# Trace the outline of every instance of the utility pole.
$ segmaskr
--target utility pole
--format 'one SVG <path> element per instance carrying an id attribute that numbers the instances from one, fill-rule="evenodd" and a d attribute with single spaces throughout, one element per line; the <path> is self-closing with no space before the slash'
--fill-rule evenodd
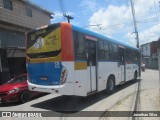
<path id="1" fill-rule="evenodd" d="M 134 26 L 135 31 L 133 32 L 136 34 L 137 48 L 139 48 L 139 37 L 136 23 L 135 11 L 133 2 L 134 1 L 130 0 L 132 13 Z M 139 56 L 139 64 L 138 62 L 139 70 L 139 75 L 141 78 L 141 60 L 142 62 L 141 58 L 142 60 L 141 53 L 137 56 Z M 139 83 L 138 82 L 138 84 L 139 84 Z"/>
<path id="2" fill-rule="evenodd" d="M 137 44 L 137 48 L 139 48 L 139 37 L 136 23 L 135 11 L 134 7 L 133 2 L 134 1 L 130 0 L 132 13 L 134 26 L 135 31 L 134 32 L 136 35 Z"/>
<path id="3" fill-rule="evenodd" d="M 70 19 L 74 19 L 75 18 L 69 15 L 64 14 L 63 16 L 67 18 L 68 22 L 69 23 L 70 23 Z"/>
<path id="4" fill-rule="evenodd" d="M 158 40 L 158 62 L 159 74 L 159 99 L 160 97 L 160 37 Z M 160 103 L 160 98 L 159 101 Z"/>

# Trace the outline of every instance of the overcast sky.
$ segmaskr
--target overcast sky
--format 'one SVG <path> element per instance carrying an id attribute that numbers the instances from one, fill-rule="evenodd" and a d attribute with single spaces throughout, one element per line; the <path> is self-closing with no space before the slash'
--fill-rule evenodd
<path id="1" fill-rule="evenodd" d="M 74 17 L 74 20 L 71 20 L 71 23 L 78 26 L 83 27 L 90 25 L 93 25 L 102 24 L 101 27 L 94 26 L 86 27 L 86 28 L 112 38 L 125 43 L 129 44 L 133 46 L 136 46 L 135 34 L 133 33 L 134 31 L 133 22 L 130 4 L 130 0 L 61 0 L 63 5 L 64 12 Z M 159 23 L 160 23 L 159 19 L 160 13 L 160 7 L 159 0 L 133 0 L 135 9 L 136 18 L 138 31 L 139 33 L 140 44 L 143 44 L 149 42 L 154 41 L 158 39 L 160 35 L 160 27 Z M 51 21 L 51 23 L 66 21 L 62 14 L 63 14 L 59 3 L 59 0 L 29 0 L 32 2 L 50 11 L 55 13 L 55 17 Z"/>

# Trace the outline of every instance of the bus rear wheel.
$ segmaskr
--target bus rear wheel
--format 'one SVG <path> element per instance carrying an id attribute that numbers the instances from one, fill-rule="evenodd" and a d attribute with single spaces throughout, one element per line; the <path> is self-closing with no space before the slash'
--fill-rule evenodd
<path id="1" fill-rule="evenodd" d="M 115 81 L 114 77 L 109 77 L 107 82 L 106 89 L 107 94 L 108 93 L 112 93 L 114 91 L 115 85 Z"/>

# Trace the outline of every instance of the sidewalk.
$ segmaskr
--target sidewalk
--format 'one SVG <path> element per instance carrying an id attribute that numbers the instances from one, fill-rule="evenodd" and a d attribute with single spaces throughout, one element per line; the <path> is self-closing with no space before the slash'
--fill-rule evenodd
<path id="1" fill-rule="evenodd" d="M 160 89 L 159 83 L 160 85 L 159 76 L 159 71 L 155 70 L 147 70 L 144 72 L 142 72 L 141 88 L 140 97 L 140 111 L 160 111 L 160 100 L 159 87 Z M 160 120 L 160 118 L 156 117 L 150 117 L 148 118 L 144 117 L 141 119 L 150 120 Z"/>
<path id="2" fill-rule="evenodd" d="M 145 73 L 142 73 L 141 87 L 140 100 L 141 104 L 140 102 L 141 106 L 141 111 L 160 111 L 160 106 L 159 99 L 160 101 L 159 96 L 160 98 L 159 93 L 159 75 L 158 71 L 152 70 L 146 70 Z M 154 78 L 151 77 L 154 76 Z"/>

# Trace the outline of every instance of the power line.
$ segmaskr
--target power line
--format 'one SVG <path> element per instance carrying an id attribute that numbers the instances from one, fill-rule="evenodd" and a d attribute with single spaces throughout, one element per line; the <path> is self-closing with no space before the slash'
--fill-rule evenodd
<path id="1" fill-rule="evenodd" d="M 59 6 L 61 11 L 63 15 L 67 13 L 66 12 L 63 5 L 62 0 L 58 0 Z M 64 20 L 67 20 L 65 18 L 64 16 Z"/>
<path id="2" fill-rule="evenodd" d="M 157 18 L 151 18 L 147 19 L 143 19 L 135 22 L 146 22 L 155 21 L 156 20 L 157 22 Z"/>
<path id="3" fill-rule="evenodd" d="M 154 1 L 154 6 L 156 15 L 157 21 L 157 25 L 159 25 L 158 14 L 156 5 L 155 0 Z M 158 30 L 159 36 L 160 38 L 160 31 L 158 26 Z"/>
<path id="4" fill-rule="evenodd" d="M 155 0 L 154 1 L 154 6 L 156 15 L 157 21 L 157 25 L 158 23 L 158 15 L 156 6 L 155 1 Z"/>
<path id="5" fill-rule="evenodd" d="M 139 39 L 137 27 L 136 22 L 135 12 L 134 5 L 132 0 L 130 0 L 132 12 L 133 20 L 135 31 L 134 33 L 136 34 L 137 46 L 138 49 L 139 47 Z"/>
<path id="6" fill-rule="evenodd" d="M 61 10 L 63 14 L 63 15 L 67 13 L 66 12 L 63 4 L 63 0 L 59 0 L 59 5 Z"/>
<path id="7" fill-rule="evenodd" d="M 134 24 L 130 23 L 125 23 L 123 24 L 112 24 L 107 26 L 109 27 L 113 27 L 116 28 L 114 27 L 119 28 L 128 28 Z M 147 19 L 136 21 L 137 24 L 146 23 L 152 22 L 156 22 L 158 20 L 155 18 L 151 19 Z M 84 28 L 92 26 L 96 26 L 99 24 L 95 25 L 97 24 L 93 25 L 89 25 L 82 27 Z M 113 28 L 107 28 L 108 30 Z M 101 29 L 101 26 L 100 27 Z M 133 31 L 133 30 L 132 29 L 132 31 Z"/>
<path id="8" fill-rule="evenodd" d="M 67 22 L 70 23 L 70 20 L 75 18 L 71 16 L 66 14 L 66 12 L 63 2 L 63 0 L 59 0 L 59 5 L 61 10 L 63 14 L 64 20 L 65 18 L 69 21 Z"/>
<path id="9" fill-rule="evenodd" d="M 131 30 L 134 31 L 133 20 L 132 20 L 132 17 L 131 14 L 128 15 L 130 16 L 130 24 L 131 24 Z M 127 2 L 127 5 L 129 9 L 130 6 L 129 6 L 129 1 L 128 0 L 125 1 Z M 130 11 L 130 12 L 132 12 Z M 130 10 L 131 10 L 131 9 Z"/>

